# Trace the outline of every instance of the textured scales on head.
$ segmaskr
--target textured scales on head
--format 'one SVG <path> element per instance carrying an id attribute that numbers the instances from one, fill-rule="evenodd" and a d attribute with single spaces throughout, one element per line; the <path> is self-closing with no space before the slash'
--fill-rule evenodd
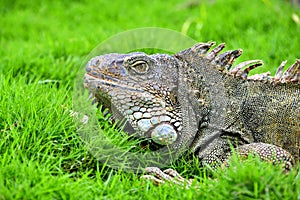
<path id="1" fill-rule="evenodd" d="M 285 62 L 280 65 L 274 77 L 267 73 L 250 76 L 247 74 L 253 69 L 263 64 L 260 60 L 253 60 L 244 62 L 232 67 L 235 60 L 242 54 L 241 50 L 227 51 L 220 54 L 225 45 L 221 44 L 208 52 L 215 42 L 197 44 L 172 56 L 164 54 L 147 55 L 139 52 L 127 54 L 107 54 L 93 58 L 86 66 L 85 87 L 91 91 L 96 101 L 109 108 L 114 118 L 119 120 L 126 119 L 125 130 L 130 134 L 137 133 L 139 137 L 151 138 L 153 142 L 162 145 L 168 145 L 171 150 L 192 151 L 202 160 L 208 163 L 226 159 L 226 154 L 230 149 L 229 141 L 236 146 L 257 142 L 269 143 L 286 149 L 298 159 L 300 154 L 299 146 L 300 134 L 299 128 L 300 124 L 299 114 L 300 82 L 300 61 L 298 60 L 283 73 Z M 285 103 L 287 108 L 283 116 L 277 116 L 281 109 L 285 109 L 285 105 L 281 105 Z M 282 149 L 276 150 L 280 154 L 288 155 Z"/>

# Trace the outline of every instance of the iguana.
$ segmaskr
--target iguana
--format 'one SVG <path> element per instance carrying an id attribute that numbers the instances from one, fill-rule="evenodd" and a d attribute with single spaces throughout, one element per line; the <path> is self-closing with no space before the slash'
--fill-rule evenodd
<path id="1" fill-rule="evenodd" d="M 151 138 L 153 143 L 163 146 L 168 145 L 172 151 L 180 151 L 181 155 L 189 153 L 193 154 L 204 164 L 223 164 L 231 153 L 232 147 L 241 155 L 256 154 L 263 160 L 268 160 L 274 163 L 283 162 L 286 169 L 290 169 L 291 165 L 300 160 L 300 60 L 298 60 L 284 72 L 283 71 L 286 61 L 281 63 L 274 77 L 267 73 L 248 76 L 249 71 L 263 64 L 260 60 L 252 60 L 241 63 L 233 67 L 234 61 L 242 54 L 242 50 L 234 50 L 220 53 L 226 44 L 221 44 L 209 51 L 215 42 L 199 43 L 190 48 L 181 51 L 173 55 L 163 54 L 156 54 L 150 55 L 140 52 L 125 54 L 112 53 L 95 57 L 90 60 L 86 66 L 86 73 L 84 77 L 84 86 L 93 94 L 95 101 L 114 108 L 114 117 L 120 120 L 127 119 L 125 129 L 129 134 L 138 133 L 139 137 Z M 162 172 L 157 169 L 148 168 L 148 171 L 157 173 L 161 178 L 175 172 L 168 171 Z"/>

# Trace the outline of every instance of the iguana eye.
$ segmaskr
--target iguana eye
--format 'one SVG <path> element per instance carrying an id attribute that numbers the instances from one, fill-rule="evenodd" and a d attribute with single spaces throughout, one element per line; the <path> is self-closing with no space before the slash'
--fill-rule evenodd
<path id="1" fill-rule="evenodd" d="M 148 63 L 145 61 L 137 61 L 135 62 L 131 65 L 131 68 L 138 73 L 141 73 L 142 74 L 148 71 L 149 67 Z"/>

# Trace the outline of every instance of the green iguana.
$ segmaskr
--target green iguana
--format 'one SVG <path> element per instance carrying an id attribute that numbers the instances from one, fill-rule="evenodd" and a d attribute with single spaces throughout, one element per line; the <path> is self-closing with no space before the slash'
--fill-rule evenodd
<path id="1" fill-rule="evenodd" d="M 214 42 L 197 44 L 190 48 L 179 52 L 173 55 L 161 54 L 148 55 L 140 52 L 125 54 L 112 53 L 95 57 L 88 62 L 84 79 L 84 85 L 95 96 L 95 101 L 103 104 L 107 107 L 114 106 L 114 117 L 120 120 L 126 119 L 125 131 L 129 134 L 138 133 L 139 137 L 151 138 L 154 144 L 163 146 L 168 145 L 172 151 L 180 150 L 182 156 L 186 153 L 192 153 L 203 163 L 209 164 L 224 163 L 229 156 L 233 146 L 239 154 L 244 155 L 251 153 L 258 155 L 261 159 L 270 161 L 274 163 L 283 162 L 286 169 L 290 169 L 292 164 L 299 161 L 300 155 L 300 60 L 298 60 L 284 72 L 285 60 L 279 67 L 274 77 L 267 73 L 248 76 L 249 71 L 261 65 L 261 60 L 253 60 L 244 62 L 232 67 L 234 61 L 242 54 L 241 50 L 227 51 L 220 54 L 225 45 L 221 44 L 209 52 Z M 148 168 L 148 172 L 155 172 L 162 179 L 176 172 L 167 170 L 163 172 L 155 168 Z"/>

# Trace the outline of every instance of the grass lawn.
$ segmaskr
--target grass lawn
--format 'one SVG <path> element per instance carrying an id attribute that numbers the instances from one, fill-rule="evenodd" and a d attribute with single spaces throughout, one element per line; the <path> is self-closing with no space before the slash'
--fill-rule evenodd
<path id="1" fill-rule="evenodd" d="M 255 69 L 255 73 L 269 71 L 273 73 L 283 60 L 288 60 L 288 65 L 292 64 L 296 58 L 300 58 L 300 10 L 291 6 L 287 0 L 255 0 L 251 1 L 229 0 L 192 1 L 142 1 L 138 0 L 92 1 L 14 1 L 2 0 L 0 4 L 0 122 L 0 199 L 178 199 L 300 199 L 300 182 L 299 167 L 295 167 L 289 174 L 283 174 L 281 169 L 259 161 L 255 158 L 240 162 L 233 158 L 231 167 L 211 172 L 200 168 L 195 164 L 187 165 L 182 161 L 173 166 L 181 172 L 184 177 L 193 177 L 197 186 L 189 189 L 180 186 L 167 184 L 157 187 L 150 183 L 139 179 L 140 175 L 112 169 L 98 161 L 90 154 L 76 130 L 76 126 L 69 112 L 72 108 L 72 94 L 76 74 L 88 53 L 101 42 L 114 34 L 134 28 L 151 27 L 161 27 L 175 30 L 184 33 L 198 41 L 207 41 L 226 42 L 228 49 L 243 49 L 244 54 L 238 61 L 250 59 L 263 59 L 265 67 Z"/>

